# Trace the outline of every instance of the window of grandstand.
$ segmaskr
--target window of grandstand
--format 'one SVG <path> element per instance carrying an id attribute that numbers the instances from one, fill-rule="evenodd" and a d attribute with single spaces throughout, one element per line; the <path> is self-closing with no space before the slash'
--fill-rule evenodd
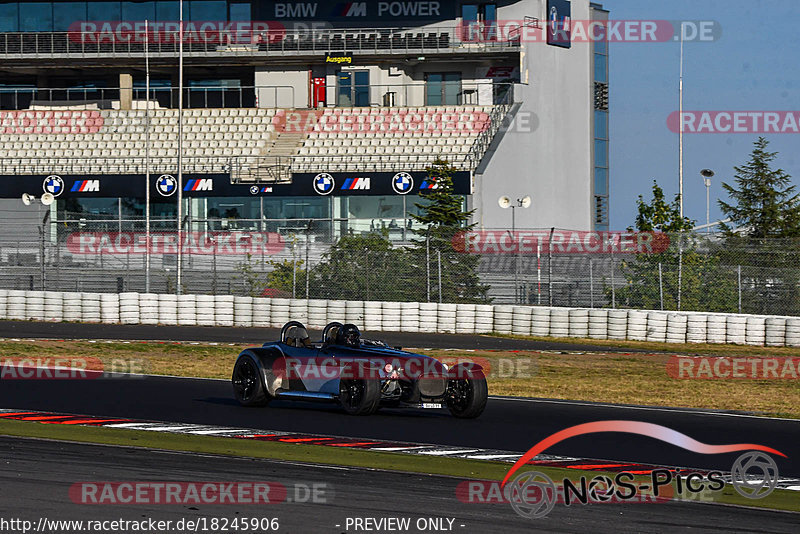
<path id="1" fill-rule="evenodd" d="M 344 107 L 363 107 L 370 106 L 370 98 L 369 71 L 351 71 L 338 73 L 338 105 Z"/>
<path id="2" fill-rule="evenodd" d="M 462 74 L 459 72 L 445 72 L 443 73 L 428 73 L 425 75 L 426 85 L 426 105 L 430 106 L 453 105 L 458 105 L 463 103 L 464 95 L 462 92 Z"/>

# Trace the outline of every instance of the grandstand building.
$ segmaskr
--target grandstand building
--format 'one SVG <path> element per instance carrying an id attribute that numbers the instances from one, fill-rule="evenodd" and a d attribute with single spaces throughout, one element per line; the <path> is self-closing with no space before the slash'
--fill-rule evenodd
<path id="1" fill-rule="evenodd" d="M 384 227 L 395 240 L 407 238 L 420 193 L 434 186 L 425 169 L 439 156 L 456 168 L 454 183 L 480 228 L 503 228 L 511 225 L 511 212 L 498 206 L 498 198 L 532 196 L 532 208 L 516 210 L 516 227 L 608 231 L 608 51 L 606 42 L 570 42 L 571 21 L 607 20 L 607 11 L 587 0 L 416 0 L 353 2 L 245 0 L 184 0 L 183 96 L 178 66 L 180 44 L 179 1 L 0 1 L 0 171 L 5 235 L 22 232 L 25 221 L 38 228 L 46 209 L 56 233 L 87 229 L 142 229 L 148 180 L 154 228 L 175 228 L 179 177 L 185 228 L 197 231 L 234 229 L 321 233 L 332 237 Z M 39 197 L 47 191 L 56 197 L 51 206 L 23 206 L 19 199 L 24 192 Z"/>

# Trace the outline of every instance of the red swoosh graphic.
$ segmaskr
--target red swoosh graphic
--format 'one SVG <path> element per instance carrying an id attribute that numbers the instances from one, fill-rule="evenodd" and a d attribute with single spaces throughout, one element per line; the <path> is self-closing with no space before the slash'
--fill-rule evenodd
<path id="1" fill-rule="evenodd" d="M 637 434 L 655 438 L 700 454 L 718 454 L 746 450 L 758 450 L 775 454 L 786 458 L 786 455 L 775 449 L 760 444 L 745 444 L 711 445 L 700 442 L 686 435 L 666 427 L 650 423 L 624 420 L 609 420 L 582 424 L 570 427 L 549 436 L 535 445 L 522 456 L 512 467 L 501 483 L 501 487 L 505 485 L 515 472 L 536 456 L 556 444 L 569 438 L 587 434 L 603 432 L 619 432 Z"/>

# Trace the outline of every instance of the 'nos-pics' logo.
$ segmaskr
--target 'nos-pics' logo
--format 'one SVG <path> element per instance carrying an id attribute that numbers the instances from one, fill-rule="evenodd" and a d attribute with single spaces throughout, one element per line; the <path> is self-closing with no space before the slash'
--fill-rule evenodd
<path id="1" fill-rule="evenodd" d="M 719 492 L 724 489 L 726 477 L 738 494 L 747 499 L 762 499 L 771 494 L 777 486 L 779 479 L 778 466 L 768 453 L 786 458 L 782 452 L 764 445 L 750 443 L 711 445 L 700 442 L 684 434 L 660 425 L 637 421 L 615 420 L 580 424 L 555 433 L 536 444 L 515 463 L 501 483 L 503 497 L 521 517 L 532 519 L 546 517 L 559 502 L 568 505 L 575 503 L 584 504 L 604 502 L 622 503 L 627 502 L 645 502 L 636 498 L 643 493 L 651 493 L 655 502 L 711 491 Z M 601 432 L 617 432 L 642 435 L 660 440 L 699 454 L 720 454 L 744 451 L 733 463 L 729 477 L 720 471 L 692 472 L 687 474 L 680 470 L 660 468 L 644 473 L 651 478 L 645 482 L 635 480 L 635 473 L 621 472 L 612 476 L 598 475 L 588 481 L 583 476 L 578 483 L 566 478 L 562 481 L 555 482 L 547 475 L 538 471 L 520 471 L 538 455 L 560 442 L 573 437 Z"/>

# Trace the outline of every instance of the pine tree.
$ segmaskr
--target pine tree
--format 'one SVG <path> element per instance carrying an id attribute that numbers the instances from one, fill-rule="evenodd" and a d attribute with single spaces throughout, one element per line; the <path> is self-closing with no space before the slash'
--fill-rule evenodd
<path id="1" fill-rule="evenodd" d="M 426 275 L 421 278 L 422 284 L 416 287 L 415 292 L 423 302 L 430 295 L 431 300 L 453 303 L 464 302 L 486 302 L 488 288 L 480 283 L 477 272 L 479 257 L 472 255 L 459 253 L 454 250 L 453 241 L 456 236 L 474 227 L 469 221 L 473 212 L 464 210 L 462 197 L 455 194 L 452 177 L 456 170 L 448 161 L 437 158 L 427 170 L 427 179 L 435 184 L 433 189 L 420 194 L 425 203 L 415 204 L 420 213 L 411 217 L 424 227 L 415 231 L 417 238 L 409 252 L 412 264 L 419 273 Z M 441 258 L 441 295 L 438 294 L 439 284 L 439 258 Z M 426 278 L 429 271 L 431 278 Z"/>
<path id="2" fill-rule="evenodd" d="M 719 201 L 719 206 L 735 227 L 743 227 L 745 235 L 753 238 L 782 237 L 800 237 L 800 194 L 795 193 L 796 187 L 791 184 L 791 177 L 781 169 L 772 170 L 771 165 L 776 158 L 778 152 L 767 152 L 769 142 L 763 137 L 759 137 L 755 143 L 749 161 L 741 166 L 734 167 L 736 187 L 723 183 L 723 187 L 733 202 Z M 729 237 L 733 232 L 729 226 L 723 224 L 723 230 Z"/>

